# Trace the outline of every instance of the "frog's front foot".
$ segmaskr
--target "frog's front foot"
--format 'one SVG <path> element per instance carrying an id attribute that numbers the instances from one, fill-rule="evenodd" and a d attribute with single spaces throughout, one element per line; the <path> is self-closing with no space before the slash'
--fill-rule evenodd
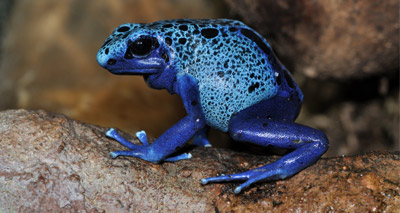
<path id="1" fill-rule="evenodd" d="M 161 155 L 156 154 L 156 152 L 152 151 L 152 148 L 148 141 L 145 131 L 140 131 L 136 133 L 137 137 L 143 145 L 136 145 L 122 137 L 115 129 L 111 128 L 106 132 L 106 136 L 116 140 L 124 146 L 130 149 L 128 150 L 122 150 L 110 152 L 110 156 L 113 158 L 120 156 L 129 156 L 141 158 L 141 159 L 155 163 L 159 163 L 161 161 L 167 161 L 171 162 L 180 160 L 189 159 L 192 157 L 190 153 L 184 153 L 180 155 L 167 158 L 163 159 Z"/>

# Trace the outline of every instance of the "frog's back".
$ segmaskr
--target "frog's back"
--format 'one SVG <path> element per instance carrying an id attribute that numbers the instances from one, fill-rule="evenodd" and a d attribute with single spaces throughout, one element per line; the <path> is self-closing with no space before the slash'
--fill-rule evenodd
<path id="1" fill-rule="evenodd" d="M 277 95 L 280 89 L 280 77 L 286 69 L 279 63 L 266 40 L 241 22 L 227 19 L 211 20 L 184 20 L 173 20 L 153 23 L 163 25 L 164 35 L 166 42 L 175 53 L 173 60 L 177 69 L 177 75 L 189 74 L 197 80 L 200 94 L 200 100 L 207 124 L 222 131 L 227 131 L 229 120 L 232 114 L 240 111 L 248 107 Z"/>

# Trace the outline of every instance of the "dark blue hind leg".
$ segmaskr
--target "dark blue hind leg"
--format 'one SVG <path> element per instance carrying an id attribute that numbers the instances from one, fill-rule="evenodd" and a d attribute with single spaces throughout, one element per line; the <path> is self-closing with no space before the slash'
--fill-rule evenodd
<path id="1" fill-rule="evenodd" d="M 238 193 L 243 189 L 247 187 L 251 184 L 261 180 L 266 181 L 284 179 L 293 175 L 316 162 L 328 148 L 328 140 L 324 133 L 318 130 L 302 125 L 281 120 L 277 121 L 263 118 L 250 118 L 244 119 L 240 116 L 232 117 L 229 128 L 229 133 L 234 140 L 248 142 L 264 146 L 270 145 L 276 147 L 294 149 L 294 150 L 273 163 L 238 174 L 226 175 L 202 179 L 202 184 L 206 184 L 210 182 L 237 181 L 246 181 L 235 189 L 234 193 Z"/>

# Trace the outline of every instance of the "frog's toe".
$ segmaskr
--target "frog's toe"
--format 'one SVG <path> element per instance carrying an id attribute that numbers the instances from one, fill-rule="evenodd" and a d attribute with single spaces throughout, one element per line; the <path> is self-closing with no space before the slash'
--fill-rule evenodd
<path id="1" fill-rule="evenodd" d="M 201 179 L 201 183 L 204 185 L 210 183 L 217 182 L 221 182 L 236 181 L 247 180 L 249 179 L 249 175 L 248 172 L 244 172 L 244 173 L 233 174 L 227 175 L 223 175 L 215 177 L 212 177 Z"/>
<path id="2" fill-rule="evenodd" d="M 246 182 L 243 183 L 236 188 L 235 187 L 234 193 L 237 194 L 241 192 L 242 190 L 243 189 L 248 188 L 250 185 L 259 181 L 270 181 L 275 180 L 282 179 L 282 171 L 278 170 L 270 170 L 272 171 L 264 172 L 259 173 L 261 172 L 254 171 L 252 172 L 255 172 L 254 175 L 251 175 Z"/>
<path id="3" fill-rule="evenodd" d="M 202 185 L 214 182 L 218 182 L 239 181 L 246 181 L 237 187 L 234 191 L 236 194 L 240 193 L 243 189 L 248 188 L 250 185 L 259 181 L 268 181 L 281 179 L 286 175 L 283 175 L 285 172 L 279 169 L 275 169 L 269 170 L 261 167 L 259 168 L 247 171 L 242 173 L 226 175 L 222 175 L 217 177 L 213 177 L 202 179 L 201 181 Z"/>
<path id="4" fill-rule="evenodd" d="M 119 150 L 121 151 L 116 151 L 110 152 L 110 156 L 113 158 L 115 158 L 119 156 L 126 156 L 139 157 L 139 159 L 142 155 L 143 157 L 143 153 L 137 151 L 131 150 Z"/>
<path id="5" fill-rule="evenodd" d="M 118 153 L 118 151 L 113 151 L 115 152 L 110 152 L 110 154 L 111 158 L 115 159 L 116 158 L 120 155 L 122 154 Z"/>
<path id="6" fill-rule="evenodd" d="M 114 128 L 111 128 L 106 132 L 106 136 L 115 140 L 122 144 L 124 146 L 130 149 L 134 149 L 139 146 L 137 145 L 136 145 L 122 137 Z"/>
<path id="7" fill-rule="evenodd" d="M 148 141 L 146 132 L 144 130 L 136 132 L 136 134 L 137 138 L 141 141 L 143 145 L 149 145 L 149 142 Z"/>
<path id="8" fill-rule="evenodd" d="M 192 155 L 189 153 L 183 153 L 183 154 L 176 156 L 168 158 L 167 158 L 163 161 L 173 162 L 177 161 L 184 160 L 192 158 Z"/>
<path id="9" fill-rule="evenodd" d="M 114 139 L 118 138 L 119 135 L 114 128 L 110 128 L 105 134 L 106 134 L 106 136 Z"/>

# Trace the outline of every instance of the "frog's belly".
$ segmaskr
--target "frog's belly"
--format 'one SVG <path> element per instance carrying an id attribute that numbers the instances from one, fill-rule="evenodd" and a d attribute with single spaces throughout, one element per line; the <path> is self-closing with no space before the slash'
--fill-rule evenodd
<path id="1" fill-rule="evenodd" d="M 238 112 L 259 102 L 262 100 L 267 99 L 275 95 L 278 91 L 278 87 L 275 82 L 275 79 L 270 72 L 265 72 L 263 78 L 253 80 L 245 78 L 221 78 L 221 76 L 210 76 L 199 82 L 200 100 L 207 124 L 212 127 L 224 132 L 228 132 L 228 127 L 229 121 L 233 113 Z"/>

